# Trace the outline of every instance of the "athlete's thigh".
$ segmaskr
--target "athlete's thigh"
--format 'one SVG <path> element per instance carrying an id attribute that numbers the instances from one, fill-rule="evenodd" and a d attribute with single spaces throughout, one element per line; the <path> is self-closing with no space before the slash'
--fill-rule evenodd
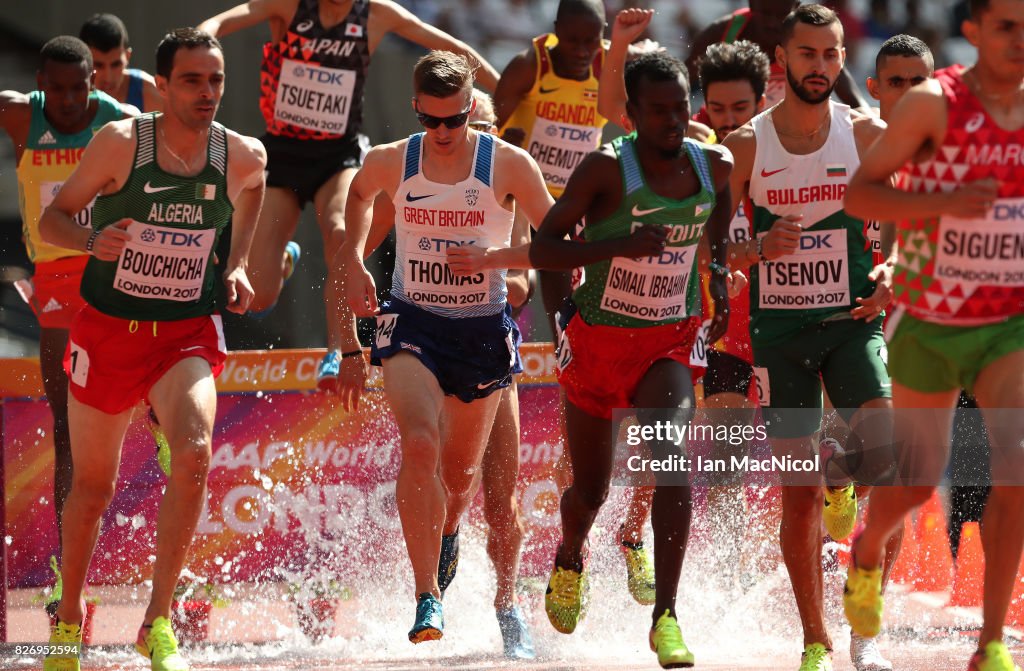
<path id="1" fill-rule="evenodd" d="M 358 170 L 354 168 L 344 168 L 330 177 L 317 190 L 314 197 L 314 204 L 317 216 L 318 225 L 325 241 L 329 240 L 331 232 L 338 228 L 344 229 L 344 214 L 350 185 Z"/>
<path id="2" fill-rule="evenodd" d="M 478 469 L 481 462 L 489 433 L 502 395 L 500 390 L 467 403 L 454 396 L 444 396 L 442 415 L 444 430 L 442 434 L 442 472 L 458 472 Z"/>
<path id="3" fill-rule="evenodd" d="M 256 272 L 265 271 L 278 274 L 285 247 L 294 235 L 301 211 L 297 197 L 291 189 L 280 187 L 267 187 L 250 254 L 250 261 L 256 261 Z M 269 264 L 270 268 L 265 268 L 263 264 Z"/>
<path id="4" fill-rule="evenodd" d="M 983 410 L 991 447 L 991 470 L 993 478 L 1003 484 L 1024 485 L 1024 446 L 1024 414 L 1020 410 L 1024 405 L 1024 346 L 1022 349 L 1003 356 L 987 365 L 978 376 L 974 388 L 978 404 Z"/>
<path id="5" fill-rule="evenodd" d="M 120 462 L 121 448 L 125 433 L 132 417 L 132 408 L 115 415 L 109 414 L 80 401 L 73 395 L 68 396 L 68 416 L 73 466 L 73 478 L 75 482 L 112 483 L 116 481 Z"/>
<path id="6" fill-rule="evenodd" d="M 444 402 L 444 395 L 436 378 L 430 370 L 412 354 L 407 352 L 401 352 L 382 360 L 384 391 L 393 413 L 400 432 L 404 436 L 420 428 L 427 428 L 440 435 L 441 414 Z"/>
<path id="7" fill-rule="evenodd" d="M 915 486 L 935 486 L 943 475 L 950 455 L 953 420 L 960 389 L 936 392 L 919 391 L 894 381 L 892 385 L 895 422 L 894 435 L 901 476 L 903 484 Z"/>
<path id="8" fill-rule="evenodd" d="M 153 384 L 149 392 L 149 401 L 160 422 L 172 451 L 182 446 L 197 446 L 196 441 L 203 441 L 206 445 L 210 445 L 216 412 L 216 389 L 210 363 L 201 357 L 188 357 L 177 362 Z"/>

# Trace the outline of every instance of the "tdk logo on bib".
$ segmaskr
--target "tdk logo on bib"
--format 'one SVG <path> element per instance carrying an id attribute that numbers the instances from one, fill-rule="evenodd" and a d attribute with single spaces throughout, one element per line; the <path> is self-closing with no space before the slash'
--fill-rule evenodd
<path id="1" fill-rule="evenodd" d="M 823 249 L 832 249 L 833 247 L 831 240 L 833 232 L 827 233 L 804 233 L 800 238 L 800 250 L 807 251 Z"/>
<path id="2" fill-rule="evenodd" d="M 142 240 L 148 242 L 157 241 L 161 246 L 182 247 L 191 247 L 202 248 L 204 233 L 170 231 L 164 230 L 153 231 L 152 229 L 147 229 L 141 235 Z"/>
<path id="3" fill-rule="evenodd" d="M 996 221 L 1013 221 L 1024 220 L 1024 201 L 996 203 L 993 209 L 993 216 Z"/>
<path id="4" fill-rule="evenodd" d="M 294 69 L 294 75 L 299 78 L 324 84 L 343 85 L 345 82 L 344 71 L 340 71 L 326 68 L 307 68 L 299 66 Z"/>
<path id="5" fill-rule="evenodd" d="M 549 125 L 545 131 L 546 135 L 553 138 L 555 137 L 572 142 L 582 142 L 591 143 L 594 141 L 595 129 L 584 129 L 561 126 Z"/>

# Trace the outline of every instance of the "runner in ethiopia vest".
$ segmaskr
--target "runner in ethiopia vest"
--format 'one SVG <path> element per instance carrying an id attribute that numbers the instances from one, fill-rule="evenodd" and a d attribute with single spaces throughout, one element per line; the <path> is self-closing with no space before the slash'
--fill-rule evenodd
<path id="1" fill-rule="evenodd" d="M 698 143 L 687 138 L 684 147 L 699 176 L 702 191 L 684 200 L 674 200 L 658 195 L 645 183 L 634 149 L 635 133 L 615 139 L 612 144 L 620 163 L 625 189 L 620 206 L 612 215 L 599 222 L 588 223 L 583 232 L 586 242 L 623 238 L 629 235 L 639 222 L 665 226 L 669 231 L 667 246 L 661 254 L 637 259 L 619 257 L 586 266 L 586 280 L 575 292 L 573 298 L 584 321 L 588 324 L 638 328 L 678 322 L 700 315 L 699 277 L 695 269 L 697 247 L 707 220 L 715 203 L 715 191 L 706 155 Z"/>
<path id="2" fill-rule="evenodd" d="M 213 257 L 218 238 L 230 221 L 234 209 L 228 197 L 226 176 L 227 158 L 226 134 L 223 126 L 215 122 L 210 127 L 206 166 L 198 175 L 187 177 L 166 173 L 156 163 L 155 115 L 148 114 L 136 119 L 135 126 L 137 141 L 133 169 L 123 188 L 115 193 L 97 197 L 93 210 L 94 230 L 100 230 L 125 218 L 133 219 L 127 230 L 131 236 L 117 261 L 102 261 L 90 256 L 82 281 L 82 294 L 88 303 L 105 314 L 125 319 L 152 320 L 177 320 L 213 314 L 216 276 Z"/>
<path id="3" fill-rule="evenodd" d="M 500 313 L 506 306 L 505 270 L 487 270 L 467 276 L 456 277 L 446 263 L 446 251 L 451 245 L 474 244 L 485 248 L 510 246 L 513 214 L 496 200 L 492 185 L 493 176 L 494 138 L 488 134 L 478 133 L 472 172 L 466 179 L 453 185 L 431 182 L 422 173 L 423 133 L 411 136 L 407 144 L 402 182 L 395 193 L 396 259 L 391 292 L 396 299 L 418 306 L 429 312 L 446 317 L 474 317 Z"/>
<path id="4" fill-rule="evenodd" d="M 848 312 L 857 306 L 854 298 L 871 296 L 874 288 L 868 276 L 872 268 L 872 253 L 865 237 L 864 222 L 847 215 L 842 205 L 848 181 L 860 164 L 849 107 L 830 102 L 831 124 L 828 139 L 820 150 L 806 155 L 792 155 L 783 148 L 777 135 L 770 110 L 752 119 L 757 145 L 750 181 L 749 192 L 754 235 L 764 237 L 779 217 L 803 215 L 803 230 L 798 249 L 792 254 L 751 267 L 751 339 L 755 347 L 783 341 L 811 323 L 820 322 L 837 313 Z"/>
<path id="5" fill-rule="evenodd" d="M 1021 223 L 1024 218 L 1024 130 L 1006 131 L 996 124 L 963 80 L 963 66 L 953 66 L 935 73 L 948 102 L 948 127 L 943 144 L 929 161 L 907 165 L 906 191 L 928 193 L 952 190 L 983 178 L 999 179 L 998 196 L 986 219 L 961 219 L 946 215 L 940 218 L 900 222 L 900 256 L 894 279 L 895 300 L 917 319 L 951 325 L 969 326 L 997 323 L 1024 312 L 1024 239 Z"/>
<path id="6" fill-rule="evenodd" d="M 363 91 L 370 60 L 367 25 L 371 0 L 354 0 L 349 16 L 330 29 L 324 29 L 319 19 L 318 0 L 300 0 L 298 8 L 282 40 L 264 44 L 260 83 L 260 107 L 270 134 L 302 139 L 333 139 L 359 132 L 362 124 Z"/>

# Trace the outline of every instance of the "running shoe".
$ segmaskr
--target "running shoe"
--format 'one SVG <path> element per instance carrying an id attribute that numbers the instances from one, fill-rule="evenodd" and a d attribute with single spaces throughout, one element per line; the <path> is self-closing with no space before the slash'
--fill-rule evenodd
<path id="1" fill-rule="evenodd" d="M 1021 671 L 1020 667 L 1015 664 L 1005 644 L 1000 641 L 992 641 L 985 646 L 984 651 L 979 650 L 971 658 L 968 671 Z"/>
<path id="2" fill-rule="evenodd" d="M 531 636 L 524 617 L 518 606 L 514 606 L 506 611 L 496 610 L 496 615 L 502 637 L 505 658 L 516 660 L 532 660 L 536 656 Z"/>
<path id="3" fill-rule="evenodd" d="M 569 634 L 573 633 L 584 615 L 589 601 L 589 583 L 587 567 L 586 547 L 583 553 L 582 567 L 580 572 L 555 565 L 548 584 L 545 596 L 545 610 L 552 625 L 559 633 Z"/>
<path id="4" fill-rule="evenodd" d="M 56 611 L 62 597 L 62 574 L 56 557 L 51 555 L 50 562 L 50 566 L 55 576 L 55 580 L 54 585 L 49 594 L 43 602 L 44 608 L 48 615 L 51 626 L 57 623 Z"/>
<path id="5" fill-rule="evenodd" d="M 452 582 L 456 574 L 459 558 L 459 529 L 456 529 L 455 533 L 448 535 L 442 535 L 438 569 L 438 586 L 443 600 L 445 592 Z"/>
<path id="6" fill-rule="evenodd" d="M 282 284 L 282 290 L 293 275 L 296 267 L 301 257 L 301 248 L 299 244 L 293 241 L 289 241 L 286 246 L 284 260 L 285 266 Z M 277 304 L 276 300 L 271 306 L 259 312 L 250 312 L 250 316 L 258 320 L 264 319 L 273 311 Z"/>
<path id="7" fill-rule="evenodd" d="M 317 388 L 321 391 L 331 391 L 335 390 L 340 371 L 341 359 L 341 353 L 337 350 L 329 350 L 324 356 L 320 362 L 317 371 Z"/>
<path id="8" fill-rule="evenodd" d="M 806 646 L 801 658 L 801 665 L 798 671 L 833 671 L 832 658 L 831 651 L 820 643 L 813 643 Z"/>
<path id="9" fill-rule="evenodd" d="M 44 671 L 80 671 L 80 659 L 82 644 L 82 626 L 56 621 L 50 628 L 49 646 L 57 646 L 52 655 L 48 654 L 44 660 Z"/>
<path id="10" fill-rule="evenodd" d="M 670 615 L 670 611 L 666 609 L 650 632 L 649 639 L 651 650 L 657 653 L 659 665 L 665 669 L 693 667 L 694 663 L 694 656 L 683 640 L 676 618 Z"/>
<path id="11" fill-rule="evenodd" d="M 171 471 L 171 465 L 170 448 L 165 434 L 162 429 L 153 409 L 149 408 L 147 419 L 147 427 L 156 444 L 158 465 L 166 477 L 170 477 Z"/>
<path id="12" fill-rule="evenodd" d="M 844 609 L 848 621 L 854 633 L 867 638 L 874 638 L 880 631 L 884 605 L 882 593 L 882 568 L 866 569 L 858 568 L 852 559 L 843 595 Z"/>
<path id="13" fill-rule="evenodd" d="M 419 594 L 416 610 L 416 618 L 413 628 L 408 632 L 409 639 L 414 645 L 425 641 L 440 640 L 443 636 L 443 623 L 442 603 L 430 593 Z"/>
<path id="14" fill-rule="evenodd" d="M 164 617 L 157 617 L 150 627 L 143 626 L 139 629 L 135 646 L 136 650 L 145 657 L 151 660 L 151 671 L 189 671 L 189 665 L 178 650 L 178 642 L 173 631 L 170 620 Z"/>
<path id="15" fill-rule="evenodd" d="M 627 574 L 627 585 L 630 593 L 636 602 L 642 605 L 653 605 L 655 601 L 655 585 L 654 570 L 650 554 L 642 543 L 632 544 L 625 541 L 620 541 L 620 549 L 625 559 Z"/>
<path id="16" fill-rule="evenodd" d="M 877 639 L 863 637 L 853 632 L 851 636 L 850 651 L 851 661 L 857 671 L 893 671 L 893 664 L 883 657 L 878 648 Z"/>
<path id="17" fill-rule="evenodd" d="M 851 535 L 854 529 L 857 517 L 857 500 L 855 486 L 851 483 L 844 487 L 836 489 L 825 487 L 824 492 L 824 499 L 823 520 L 827 531 L 834 540 L 840 541 L 845 539 Z"/>

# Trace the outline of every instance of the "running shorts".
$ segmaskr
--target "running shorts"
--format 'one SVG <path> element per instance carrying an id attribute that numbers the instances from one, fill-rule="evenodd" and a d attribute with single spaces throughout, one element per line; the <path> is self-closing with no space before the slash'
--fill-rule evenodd
<path id="1" fill-rule="evenodd" d="M 81 280 L 89 255 L 83 254 L 58 259 L 53 261 L 37 263 L 31 282 L 32 292 L 29 303 L 37 317 L 41 328 L 54 329 L 70 329 L 74 317 L 86 304 L 80 293 Z"/>
<path id="2" fill-rule="evenodd" d="M 751 395 L 752 383 L 754 376 L 753 365 L 730 353 L 709 349 L 707 353 L 707 369 L 703 378 L 703 389 L 704 397 L 714 396 L 723 393 L 733 393 L 746 397 Z"/>
<path id="3" fill-rule="evenodd" d="M 330 178 L 346 169 L 358 169 L 370 147 L 369 139 L 365 135 L 356 134 L 333 140 L 303 140 L 269 134 L 265 134 L 261 139 L 267 152 L 267 187 L 289 188 L 297 195 L 300 208 L 314 199 L 315 194 Z"/>

